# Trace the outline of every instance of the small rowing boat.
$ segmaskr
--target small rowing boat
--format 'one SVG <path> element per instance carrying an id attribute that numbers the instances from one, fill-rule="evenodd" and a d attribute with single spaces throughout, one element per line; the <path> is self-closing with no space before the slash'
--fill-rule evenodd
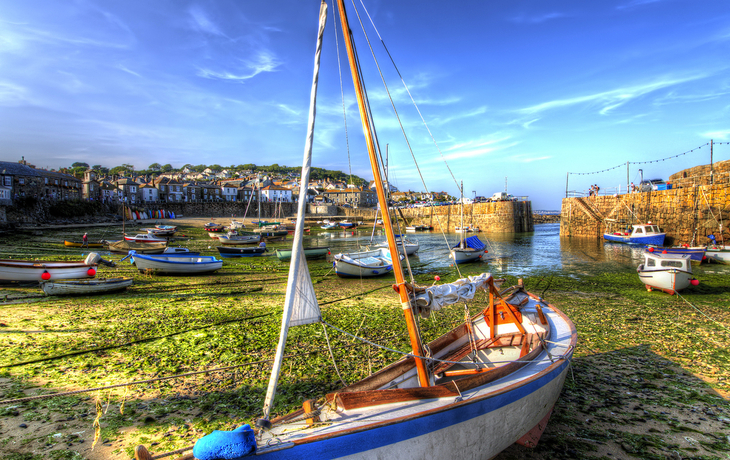
<path id="1" fill-rule="evenodd" d="M 250 247 L 242 248 L 224 247 L 218 246 L 217 249 L 220 255 L 225 258 L 244 257 L 250 257 L 263 256 L 267 249 L 266 247 Z"/>
<path id="2" fill-rule="evenodd" d="M 86 244 L 82 242 L 64 240 L 64 244 L 66 247 L 83 248 L 103 248 L 107 243 L 104 239 L 97 242 L 90 242 Z"/>
<path id="3" fill-rule="evenodd" d="M 311 247 L 307 248 L 302 248 L 306 259 L 316 259 L 325 258 L 330 252 L 329 247 Z M 277 249 L 275 252 L 277 258 L 281 261 L 287 261 L 291 259 L 292 249 Z"/>
<path id="4" fill-rule="evenodd" d="M 133 284 L 133 278 L 127 277 L 121 277 L 117 278 L 100 279 L 82 280 L 56 280 L 42 281 L 40 287 L 46 295 L 86 295 L 101 294 L 120 291 L 125 289 Z"/>
<path id="5" fill-rule="evenodd" d="M 130 251 L 128 256 L 132 264 L 136 266 L 139 271 L 149 271 L 172 274 L 191 275 L 213 272 L 222 268 L 222 261 L 212 256 L 186 256 L 178 254 L 145 255 L 139 254 L 135 251 Z"/>

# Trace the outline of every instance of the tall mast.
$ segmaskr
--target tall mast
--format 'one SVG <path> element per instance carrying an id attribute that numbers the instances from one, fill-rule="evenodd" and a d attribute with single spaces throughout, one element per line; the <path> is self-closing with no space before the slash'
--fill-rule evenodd
<path id="1" fill-rule="evenodd" d="M 405 318 L 411 344 L 412 352 L 415 357 L 420 387 L 426 387 L 431 384 L 423 355 L 423 350 L 414 315 L 406 288 L 402 268 L 393 230 L 387 200 L 377 159 L 375 144 L 365 100 L 365 94 L 358 69 L 356 56 L 352 37 L 344 6 L 344 0 L 337 0 L 341 23 L 356 95 L 361 119 L 365 136 L 378 199 L 382 212 L 383 220 L 393 265 L 393 270 L 396 280 L 396 285 L 400 298 L 401 304 Z"/>

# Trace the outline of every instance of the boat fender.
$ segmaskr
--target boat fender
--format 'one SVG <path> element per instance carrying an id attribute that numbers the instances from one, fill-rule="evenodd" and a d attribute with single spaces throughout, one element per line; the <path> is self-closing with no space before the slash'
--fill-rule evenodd
<path id="1" fill-rule="evenodd" d="M 654 252 L 655 249 L 652 247 L 650 247 L 646 250 L 649 252 Z"/>
<path id="2" fill-rule="evenodd" d="M 695 279 L 691 279 L 690 282 L 690 284 L 694 286 L 698 286 L 699 284 L 699 280 Z"/>
<path id="3" fill-rule="evenodd" d="M 87 275 L 91 277 L 94 277 L 96 274 L 96 270 L 93 268 L 89 268 L 87 271 Z"/>
<path id="4" fill-rule="evenodd" d="M 41 274 L 41 279 L 45 281 L 49 280 L 51 278 L 51 274 L 46 270 Z"/>
<path id="5" fill-rule="evenodd" d="M 217 459 L 228 460 L 235 459 L 254 454 L 257 448 L 255 436 L 254 432 L 250 425 L 246 424 L 232 431 L 223 431 L 215 430 L 211 433 L 199 439 L 195 444 L 193 448 L 193 454 L 196 459 L 203 460 L 213 460 Z"/>

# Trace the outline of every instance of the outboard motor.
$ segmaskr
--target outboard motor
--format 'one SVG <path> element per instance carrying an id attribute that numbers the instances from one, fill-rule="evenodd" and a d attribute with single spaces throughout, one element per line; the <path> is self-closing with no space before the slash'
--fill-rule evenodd
<path id="1" fill-rule="evenodd" d="M 110 267 L 115 267 L 116 265 L 114 262 L 105 260 L 97 253 L 91 251 L 85 260 L 86 265 L 101 264 Z"/>

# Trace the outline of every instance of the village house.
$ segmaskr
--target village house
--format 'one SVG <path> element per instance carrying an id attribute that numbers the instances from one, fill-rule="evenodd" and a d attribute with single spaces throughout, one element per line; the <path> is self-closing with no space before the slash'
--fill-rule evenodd
<path id="1" fill-rule="evenodd" d="M 354 207 L 372 207 L 376 205 L 377 201 L 377 196 L 375 192 L 367 189 L 364 190 L 356 187 L 339 190 L 329 190 L 324 192 L 323 194 L 329 202 L 339 205 L 348 205 Z"/>
<path id="2" fill-rule="evenodd" d="M 139 184 L 133 179 L 125 177 L 114 181 L 117 191 L 117 199 L 122 202 L 130 204 L 134 204 L 139 203 L 140 199 L 138 194 Z"/>
<path id="3" fill-rule="evenodd" d="M 142 202 L 148 203 L 157 202 L 159 199 L 159 192 L 157 188 L 152 184 L 148 183 L 144 183 L 139 186 L 140 193 Z"/>
<path id="4" fill-rule="evenodd" d="M 260 189 L 262 201 L 275 202 L 292 202 L 292 194 L 291 190 L 286 188 L 274 185 L 269 185 Z"/>
<path id="5" fill-rule="evenodd" d="M 183 186 L 179 181 L 169 178 L 169 177 L 160 176 L 155 178 L 153 182 L 154 186 L 158 189 L 159 200 L 166 202 L 180 202 L 184 201 Z"/>

